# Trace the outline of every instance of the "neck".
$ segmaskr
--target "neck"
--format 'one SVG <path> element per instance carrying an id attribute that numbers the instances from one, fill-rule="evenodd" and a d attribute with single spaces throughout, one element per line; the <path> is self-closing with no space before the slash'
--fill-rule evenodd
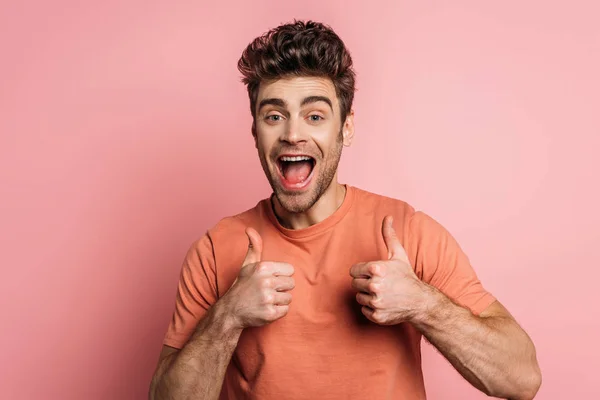
<path id="1" fill-rule="evenodd" d="M 346 193 L 346 187 L 338 182 L 335 178 L 330 185 L 322 195 L 312 207 L 304 212 L 300 213 L 291 213 L 283 208 L 275 196 L 272 196 L 272 204 L 276 215 L 281 225 L 286 228 L 296 230 L 303 229 L 316 224 L 324 220 L 330 216 L 340 207 L 344 200 Z"/>

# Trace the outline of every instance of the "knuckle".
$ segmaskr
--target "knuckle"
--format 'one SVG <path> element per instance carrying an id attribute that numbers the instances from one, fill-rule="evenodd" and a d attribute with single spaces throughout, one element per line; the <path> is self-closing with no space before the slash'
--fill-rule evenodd
<path id="1" fill-rule="evenodd" d="M 263 292 L 262 299 L 263 303 L 268 304 L 272 304 L 274 300 L 274 297 L 272 293 L 267 292 Z"/>
<path id="2" fill-rule="evenodd" d="M 267 264 L 264 262 L 259 262 L 258 264 L 257 262 L 256 270 L 257 272 L 262 273 L 266 272 L 268 268 L 268 264 Z"/>
<path id="3" fill-rule="evenodd" d="M 272 305 L 268 307 L 267 307 L 265 311 L 266 318 L 270 320 L 276 318 L 277 312 L 276 307 Z"/>
<path id="4" fill-rule="evenodd" d="M 372 314 L 372 318 L 378 322 L 382 322 L 383 320 L 383 313 L 381 311 L 375 310 Z"/>
<path id="5" fill-rule="evenodd" d="M 267 277 L 261 280 L 261 287 L 264 288 L 272 288 L 274 284 L 274 279 L 270 277 Z"/>
<path id="6" fill-rule="evenodd" d="M 374 309 L 376 309 L 380 308 L 381 304 L 381 299 L 377 297 L 372 297 L 369 302 L 369 306 Z"/>
<path id="7" fill-rule="evenodd" d="M 370 282 L 367 286 L 368 291 L 372 293 L 377 293 L 379 292 L 381 288 L 380 284 L 372 282 Z"/>
<path id="8" fill-rule="evenodd" d="M 367 270 L 370 274 L 375 274 L 379 273 L 379 265 L 373 263 L 368 265 Z"/>
<path id="9" fill-rule="evenodd" d="M 350 276 L 354 276 L 355 274 L 355 266 L 352 266 L 349 270 L 349 272 Z"/>
<path id="10" fill-rule="evenodd" d="M 279 307 L 279 312 L 276 311 L 276 317 L 281 317 L 285 316 L 288 312 L 289 310 L 289 306 L 287 305 L 283 305 Z"/>

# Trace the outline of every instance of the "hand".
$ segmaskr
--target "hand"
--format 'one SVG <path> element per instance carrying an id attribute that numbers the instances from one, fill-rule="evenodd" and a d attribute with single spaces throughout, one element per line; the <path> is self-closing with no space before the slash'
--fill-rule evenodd
<path id="1" fill-rule="evenodd" d="M 388 215 L 383 222 L 382 231 L 384 240 L 388 250 L 388 260 L 361 263 L 353 265 L 350 270 L 350 274 L 353 278 L 352 287 L 359 291 L 356 296 L 358 303 L 362 305 L 362 312 L 370 321 L 383 325 L 393 325 L 410 320 L 417 315 L 425 304 L 428 285 L 419 280 L 410 264 L 408 257 L 397 236 L 392 224 L 394 219 Z"/>
<path id="2" fill-rule="evenodd" d="M 249 239 L 249 248 L 237 279 L 229 290 L 223 297 L 229 313 L 237 327 L 241 328 L 262 326 L 281 318 L 287 314 L 292 297 L 290 291 L 296 285 L 292 276 L 295 268 L 289 263 L 261 261 L 262 253 L 262 240 L 258 232 L 251 228 L 247 228 L 246 233 Z"/>

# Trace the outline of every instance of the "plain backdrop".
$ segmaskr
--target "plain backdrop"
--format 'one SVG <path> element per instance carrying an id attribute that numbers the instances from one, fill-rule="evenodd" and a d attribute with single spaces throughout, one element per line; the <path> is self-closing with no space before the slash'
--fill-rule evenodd
<path id="1" fill-rule="evenodd" d="M 600 151 L 600 7 L 596 1 L 420 1 L 265 1 L 171 2 L 123 1 L 85 2 L 3 1 L 0 10 L 0 399 L 97 400 L 144 399 L 171 314 L 181 262 L 189 245 L 222 217 L 243 211 L 270 194 L 251 139 L 248 98 L 235 65 L 244 47 L 255 37 L 283 22 L 311 18 L 332 25 L 351 50 L 359 79 L 355 101 L 356 137 L 352 147 L 344 151 L 340 168 L 341 182 L 403 200 L 435 217 L 459 239 L 485 286 L 508 307 L 536 343 L 544 380 L 539 400 L 600 399 L 598 386 L 600 321 L 598 283 L 600 276 Z M 482 399 L 429 344 L 423 343 L 424 368 L 429 399 Z"/>

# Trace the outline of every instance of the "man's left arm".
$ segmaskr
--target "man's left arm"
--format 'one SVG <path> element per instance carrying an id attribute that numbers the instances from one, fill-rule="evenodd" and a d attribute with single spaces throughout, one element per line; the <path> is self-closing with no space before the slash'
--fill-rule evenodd
<path id="1" fill-rule="evenodd" d="M 391 217 L 386 217 L 382 228 L 383 238 L 388 249 L 388 260 L 376 261 L 357 264 L 351 267 L 352 285 L 358 292 L 356 298 L 361 305 L 363 314 L 373 322 L 384 325 L 391 325 L 409 321 L 445 356 L 462 376 L 478 389 L 490 396 L 518 400 L 533 399 L 541 384 L 541 375 L 536 358 L 535 348 L 529 337 L 505 308 L 482 288 L 470 266 L 465 261 L 457 258 L 465 257 L 456 244 L 440 244 L 439 238 L 431 242 L 438 247 L 456 249 L 437 255 L 438 249 L 419 244 L 421 257 L 430 257 L 425 262 L 421 260 L 414 262 L 426 265 L 425 271 L 412 267 L 408 256 L 396 235 Z M 435 224 L 432 230 L 441 231 L 441 226 Z M 426 219 L 427 223 L 433 224 L 434 220 Z M 454 240 L 448 233 L 446 240 Z M 440 263 L 439 268 L 433 266 Z"/>
<path id="2" fill-rule="evenodd" d="M 526 400 L 533 399 L 541 384 L 541 375 L 537 361 L 535 348 L 529 337 L 504 307 L 497 300 L 478 316 L 451 301 L 448 297 L 433 287 L 426 285 L 423 295 L 423 307 L 417 310 L 409 321 L 443 354 L 461 375 L 477 388 L 490 396 L 517 400 Z"/>

